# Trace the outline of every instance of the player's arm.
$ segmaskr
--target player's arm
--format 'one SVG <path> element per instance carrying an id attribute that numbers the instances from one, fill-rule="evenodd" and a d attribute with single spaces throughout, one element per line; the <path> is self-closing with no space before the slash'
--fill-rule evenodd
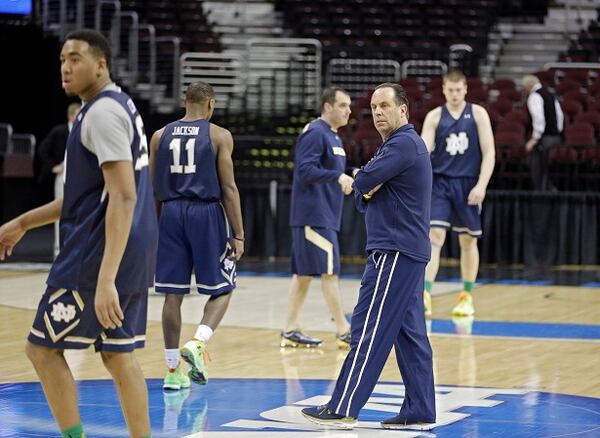
<path id="1" fill-rule="evenodd" d="M 96 296 L 96 310 L 99 321 L 106 328 L 120 327 L 123 316 L 119 303 L 115 283 L 116 278 L 129 236 L 137 198 L 134 173 L 131 161 L 103 162 L 102 169 L 105 185 L 108 195 L 108 202 L 105 220 L 105 246 L 99 272 Z"/>
<path id="2" fill-rule="evenodd" d="M 441 116 L 441 107 L 437 107 L 427 113 L 423 124 L 421 136 L 425 143 L 430 153 L 432 152 L 435 147 L 435 135 Z"/>
<path id="3" fill-rule="evenodd" d="M 477 128 L 482 158 L 479 177 L 478 181 L 471 191 L 468 197 L 468 205 L 476 205 L 482 203 L 485 197 L 488 184 L 493 172 L 495 164 L 495 146 L 491 122 L 488 113 L 482 106 L 473 104 L 473 113 Z"/>
<path id="4" fill-rule="evenodd" d="M 240 259 L 244 251 L 244 233 L 239 193 L 235 182 L 232 155 L 234 145 L 231 133 L 227 130 L 211 124 L 210 127 L 210 134 L 211 140 L 216 147 L 217 159 L 217 169 L 222 195 L 222 202 L 228 219 L 233 231 L 233 235 L 232 244 L 233 250 L 231 257 L 236 260 Z"/>
<path id="5" fill-rule="evenodd" d="M 149 147 L 150 148 L 149 163 L 149 170 L 153 186 L 156 186 L 155 179 L 155 175 L 156 157 L 161 138 L 164 131 L 164 127 L 154 133 L 151 139 Z M 162 206 L 162 202 L 157 199 L 155 200 L 157 215 L 160 216 Z"/>
<path id="6" fill-rule="evenodd" d="M 17 244 L 27 231 L 59 220 L 63 199 L 59 198 L 42 206 L 28 211 L 0 226 L 0 260 L 4 260 L 6 256 L 10 256 L 15 245 Z"/>

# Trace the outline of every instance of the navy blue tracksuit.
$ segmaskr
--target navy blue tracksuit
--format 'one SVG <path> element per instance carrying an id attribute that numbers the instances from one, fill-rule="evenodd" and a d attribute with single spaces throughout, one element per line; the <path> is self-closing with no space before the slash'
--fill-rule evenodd
<path id="1" fill-rule="evenodd" d="M 351 349 L 344 363 L 328 406 L 335 413 L 356 418 L 370 396 L 393 346 L 406 390 L 400 415 L 410 421 L 435 422 L 435 399 L 431 348 L 427 337 L 422 296 L 425 266 L 430 257 L 429 228 L 432 176 L 431 161 L 425 144 L 410 124 L 406 124 L 391 134 L 378 150 L 372 160 L 357 173 L 354 184 L 358 209 L 366 213 L 368 261 L 362 278 L 358 301 L 352 316 Z M 382 182 L 382 187 L 367 201 L 362 197 Z"/>

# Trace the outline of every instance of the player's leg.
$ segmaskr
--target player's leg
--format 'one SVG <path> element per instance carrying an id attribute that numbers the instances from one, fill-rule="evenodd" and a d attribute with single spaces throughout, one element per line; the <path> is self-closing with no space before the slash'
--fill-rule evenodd
<path id="1" fill-rule="evenodd" d="M 186 214 L 186 237 L 192 250 L 197 292 L 211 296 L 205 305 L 203 315 L 194 335 L 181 349 L 181 356 L 191 367 L 189 374 L 190 379 L 195 383 L 206 384 L 208 379 L 208 372 L 207 368 L 210 357 L 207 351 L 207 345 L 226 312 L 236 283 L 236 262 L 228 258 L 231 251 L 231 246 L 229 242 L 231 235 L 223 207 L 218 203 L 202 203 L 196 202 L 189 205 Z M 197 232 L 203 230 L 202 234 Z"/>
<path id="2" fill-rule="evenodd" d="M 335 230 L 321 229 L 315 229 L 319 236 L 312 236 L 319 239 L 317 242 L 321 247 L 326 256 L 324 260 L 324 268 L 328 270 L 321 275 L 322 287 L 322 292 L 326 303 L 335 323 L 337 332 L 336 339 L 339 348 L 350 348 L 350 326 L 344 314 L 339 284 L 340 258 L 339 251 L 338 234 Z"/>
<path id="3" fill-rule="evenodd" d="M 101 355 L 105 366 L 110 373 L 115 383 L 130 436 L 135 437 L 149 437 L 151 433 L 148 406 L 148 393 L 145 379 L 134 352 L 120 353 L 116 352 L 102 351 Z"/>
<path id="4" fill-rule="evenodd" d="M 431 295 L 433 287 L 439 268 L 441 250 L 445 241 L 447 230 L 450 226 L 450 219 L 452 214 L 452 210 L 450 184 L 450 178 L 438 175 L 434 175 L 432 189 L 430 231 L 429 235 L 431 244 L 431 258 L 425 269 L 424 298 L 424 311 L 426 316 L 432 316 L 432 304 Z"/>
<path id="5" fill-rule="evenodd" d="M 93 292 L 79 292 L 48 287 L 42 296 L 28 338 L 25 350 L 39 377 L 49 405 L 64 437 L 78 438 L 84 435 L 77 405 L 77 393 L 76 384 L 63 354 L 65 349 L 86 349 L 98 339 L 103 331 L 95 315 Z"/>
<path id="6" fill-rule="evenodd" d="M 330 275 L 324 274 L 321 276 L 323 296 L 335 323 L 337 332 L 336 339 L 339 348 L 349 348 L 350 344 L 350 325 L 347 320 L 343 311 L 341 294 L 339 286 L 339 279 L 337 275 Z"/>
<path id="7" fill-rule="evenodd" d="M 479 267 L 479 253 L 477 245 L 477 240 L 482 236 L 481 221 L 480 217 L 481 205 L 468 205 L 467 200 L 472 187 L 476 184 L 477 178 L 462 178 L 456 180 L 454 189 L 456 194 L 454 198 L 455 206 L 455 218 L 452 229 L 459 233 L 461 275 L 463 282 L 463 290 L 459 296 L 457 305 L 452 310 L 453 315 L 461 317 L 472 316 L 474 312 L 472 293 Z"/>
<path id="8" fill-rule="evenodd" d="M 439 227 L 431 227 L 429 235 L 431 243 L 431 258 L 426 267 L 425 274 L 425 290 L 430 293 L 439 269 L 441 250 L 445 241 L 447 233 L 446 229 Z"/>
<path id="9" fill-rule="evenodd" d="M 77 403 L 77 388 L 72 374 L 64 357 L 63 351 L 35 344 L 27 341 L 25 351 L 27 356 L 32 363 L 38 376 L 50 408 L 64 437 L 70 430 L 74 438 L 81 437 L 83 431 Z"/>
<path id="10" fill-rule="evenodd" d="M 462 232 L 459 236 L 461 274 L 463 282 L 463 290 L 460 295 L 458 303 L 453 310 L 453 315 L 458 316 L 470 316 L 474 314 L 472 294 L 478 271 L 479 265 L 479 253 L 477 243 L 477 238 Z"/>
<path id="11" fill-rule="evenodd" d="M 164 204 L 161 213 L 159 228 L 159 239 L 157 257 L 155 291 L 165 294 L 162 313 L 162 325 L 164 341 L 164 352 L 167 369 L 163 385 L 163 389 L 177 390 L 183 387 L 189 387 L 189 381 L 183 366 L 180 362 L 180 352 L 179 348 L 181 325 L 181 306 L 184 295 L 189 293 L 192 264 L 192 255 L 185 236 L 181 214 L 186 205 L 179 201 L 172 201 Z"/>
<path id="12" fill-rule="evenodd" d="M 288 309 L 285 327 L 285 332 L 296 330 L 300 327 L 299 322 L 301 311 L 305 302 L 312 277 L 307 275 L 303 275 L 293 274 L 290 286 L 288 301 Z"/>
<path id="13" fill-rule="evenodd" d="M 140 366 L 135 355 L 135 349 L 145 347 L 148 297 L 146 291 L 135 294 L 119 295 L 119 300 L 124 316 L 121 327 L 113 329 L 103 329 L 104 335 L 98 338 L 95 343 L 95 347 L 101 354 L 104 365 L 113 378 L 121 403 L 122 410 L 132 437 L 150 437 L 150 422 L 149 418 L 147 386 Z"/>
<path id="14" fill-rule="evenodd" d="M 300 330 L 300 315 L 307 296 L 311 280 L 313 275 L 319 275 L 324 272 L 320 266 L 324 263 L 319 263 L 320 249 L 307 239 L 305 229 L 312 230 L 310 227 L 292 227 L 292 255 L 291 259 L 292 277 L 289 292 L 287 314 L 285 328 L 280 335 L 280 347 L 315 347 L 323 342 L 319 339 L 307 335 Z"/>

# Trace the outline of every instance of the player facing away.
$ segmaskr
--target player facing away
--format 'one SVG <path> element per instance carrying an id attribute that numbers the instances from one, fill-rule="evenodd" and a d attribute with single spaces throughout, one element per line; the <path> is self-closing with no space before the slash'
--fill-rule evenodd
<path id="1" fill-rule="evenodd" d="M 492 175 L 495 163 L 495 150 L 493 134 L 489 115 L 483 107 L 466 101 L 467 87 L 466 78 L 462 72 L 453 70 L 443 76 L 443 93 L 447 103 L 432 110 L 426 115 L 421 134 L 430 152 L 434 177 L 432 191 L 431 222 L 430 236 L 432 251 L 431 259 L 426 268 L 424 298 L 426 316 L 432 315 L 431 294 L 432 286 L 438 271 L 440 259 L 440 253 L 446 237 L 447 230 L 451 228 L 459 234 L 461 275 L 463 280 L 463 289 L 451 314 L 459 317 L 472 316 L 474 312 L 472 292 L 479 268 L 479 253 L 476 241 L 482 237 L 480 214 L 488 183 Z"/>
<path id="2" fill-rule="evenodd" d="M 162 320 L 166 359 L 168 370 L 162 388 L 176 390 L 190 386 L 190 380 L 199 384 L 206 384 L 208 378 L 206 345 L 226 312 L 236 281 L 236 263 L 244 252 L 244 235 L 239 194 L 234 178 L 232 157 L 233 139 L 229 131 L 209 122 L 215 107 L 215 95 L 211 85 L 196 81 L 188 86 L 185 96 L 186 116 L 156 131 L 151 139 L 150 169 L 153 179 L 156 197 L 161 206 L 155 288 L 157 292 L 165 293 Z M 210 297 L 206 303 L 201 321 L 193 338 L 179 350 L 181 323 L 181 306 L 184 296 L 190 293 L 190 281 L 192 270 L 194 270 L 197 291 Z M 180 361 L 180 355 L 192 367 L 187 375 Z"/>
<path id="3" fill-rule="evenodd" d="M 299 316 L 307 295 L 312 276 L 320 276 L 323 296 L 336 325 L 337 332 L 336 341 L 341 349 L 350 345 L 350 327 L 343 313 L 338 275 L 340 269 L 338 235 L 340 227 L 344 194 L 351 193 L 352 178 L 345 174 L 346 156 L 341 140 L 337 134 L 337 129 L 347 124 L 350 114 L 350 96 L 341 88 L 329 87 L 322 92 L 321 116 L 307 125 L 297 140 L 295 152 L 295 162 L 292 191 L 290 222 L 292 230 L 292 279 L 290 290 L 286 325 L 280 336 L 280 347 L 314 347 L 320 345 L 322 341 L 302 333 L 299 327 Z"/>
<path id="4" fill-rule="evenodd" d="M 436 420 L 432 352 L 427 335 L 422 296 L 425 266 L 430 256 L 430 244 L 428 239 L 432 176 L 431 165 L 426 145 L 408 121 L 408 97 L 399 84 L 383 83 L 376 88 L 371 98 L 371 106 L 374 123 L 383 140 L 373 158 L 355 174 L 354 188 L 357 209 L 365 214 L 367 237 L 367 263 L 362 277 L 358 300 L 352 315 L 351 348 L 343 364 L 330 400 L 326 405 L 301 409 L 305 418 L 317 424 L 351 429 L 357 422 L 358 414 L 369 399 L 393 346 L 405 389 L 404 401 L 397 415 L 381 422 L 383 428 L 428 430 L 433 428 Z"/>
<path id="5" fill-rule="evenodd" d="M 40 379 L 47 401 L 64 437 L 76 438 L 85 437 L 78 409 L 76 384 L 64 356 L 64 349 L 84 349 L 93 344 L 114 381 L 131 437 L 150 437 L 146 382 L 134 354 L 134 349 L 143 347 L 145 341 L 148 289 L 153 280 L 158 232 L 148 166 L 147 142 L 141 118 L 132 100 L 111 81 L 109 68 L 111 53 L 108 41 L 98 31 L 80 30 L 68 34 L 60 54 L 62 85 L 67 95 L 78 95 L 84 103 L 68 136 L 64 172 L 64 197 L 25 213 L 0 227 L 0 260 L 11 254 L 14 246 L 28 230 L 60 219 L 61 249 L 51 268 L 47 281 L 47 289 L 42 297 L 27 341 L 26 352 Z"/>

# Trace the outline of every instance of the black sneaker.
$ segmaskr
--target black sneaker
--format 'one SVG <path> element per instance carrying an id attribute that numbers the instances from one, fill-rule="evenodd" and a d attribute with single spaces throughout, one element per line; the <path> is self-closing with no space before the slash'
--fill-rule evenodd
<path id="1" fill-rule="evenodd" d="M 320 339 L 311 337 L 302 333 L 300 330 L 294 330 L 287 332 L 281 332 L 280 339 L 280 347 L 303 347 L 310 348 L 319 346 L 323 342 Z"/>
<path id="2" fill-rule="evenodd" d="M 432 430 L 435 426 L 435 422 L 430 422 L 413 420 L 409 420 L 405 418 L 400 417 L 398 414 L 397 416 L 383 420 L 381 423 L 382 428 L 391 429 L 403 430 L 401 429 L 414 430 L 427 431 Z"/>
<path id="3" fill-rule="evenodd" d="M 341 335 L 337 334 L 336 335 L 336 341 L 339 349 L 349 349 L 351 345 L 351 330 L 348 330 L 347 332 Z"/>
<path id="4" fill-rule="evenodd" d="M 352 429 L 357 423 L 357 418 L 349 417 L 337 414 L 330 410 L 326 404 L 322 406 L 304 408 L 301 412 L 304 417 L 315 424 L 327 426 L 332 426 L 344 429 Z"/>

